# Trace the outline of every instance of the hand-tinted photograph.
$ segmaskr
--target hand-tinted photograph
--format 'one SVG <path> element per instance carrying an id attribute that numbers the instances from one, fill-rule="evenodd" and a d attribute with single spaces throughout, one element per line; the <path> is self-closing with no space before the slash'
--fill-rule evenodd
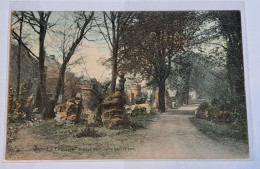
<path id="1" fill-rule="evenodd" d="M 7 124 L 5 160 L 79 160 L 106 159 L 249 159 L 249 154 L 246 97 L 245 92 L 241 16 L 240 11 L 228 11 L 65 11 L 11 11 L 10 30 L 9 82 L 8 91 Z"/>

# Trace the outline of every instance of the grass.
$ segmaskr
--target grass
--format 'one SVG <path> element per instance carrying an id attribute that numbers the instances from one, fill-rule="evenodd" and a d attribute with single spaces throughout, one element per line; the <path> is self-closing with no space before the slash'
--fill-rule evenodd
<path id="1" fill-rule="evenodd" d="M 148 126 L 153 120 L 154 117 L 156 117 L 156 114 L 150 114 L 146 115 L 141 115 L 135 116 L 130 118 L 130 121 L 135 124 L 139 124 L 143 126 L 144 128 Z"/>
<path id="2" fill-rule="evenodd" d="M 242 131 L 235 129 L 228 125 L 221 125 L 213 123 L 213 122 L 202 119 L 199 119 L 194 117 L 190 119 L 191 122 L 197 129 L 210 138 L 218 141 L 226 139 L 234 139 L 238 141 L 241 141 L 245 143 L 248 143 L 248 133 L 244 131 Z"/>
<path id="3" fill-rule="evenodd" d="M 59 124 L 52 120 L 50 121 L 46 121 L 36 125 L 30 129 L 34 134 L 41 135 L 46 140 L 48 147 L 47 146 L 48 151 L 52 151 L 52 153 L 56 153 L 63 152 L 64 156 L 69 156 L 68 159 L 77 159 L 86 158 L 90 159 L 97 158 L 117 158 L 121 156 L 118 154 L 128 151 L 134 150 L 134 144 L 137 139 L 142 139 L 131 129 L 122 129 L 114 130 L 108 129 L 104 127 L 94 127 L 94 130 L 102 136 L 95 138 L 89 137 L 85 137 L 77 138 L 76 134 L 80 132 L 86 128 L 86 125 L 82 124 L 76 124 L 78 125 L 70 124 Z M 139 129 L 143 129 L 150 124 L 154 115 L 144 115 L 140 116 L 136 116 L 131 118 L 131 123 L 145 126 Z M 91 131 L 93 128 L 91 126 Z"/>

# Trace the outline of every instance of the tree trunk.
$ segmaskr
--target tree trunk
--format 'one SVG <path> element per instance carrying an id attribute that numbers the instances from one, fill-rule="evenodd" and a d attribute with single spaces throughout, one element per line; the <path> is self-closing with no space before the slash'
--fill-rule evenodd
<path id="1" fill-rule="evenodd" d="M 113 58 L 112 72 L 111 87 L 111 92 L 110 90 L 111 94 L 115 92 L 116 90 L 116 85 L 117 75 L 118 71 L 117 73 L 117 67 L 116 58 Z"/>
<path id="2" fill-rule="evenodd" d="M 113 49 L 112 50 L 112 71 L 111 88 L 111 94 L 115 92 L 116 90 L 116 84 L 118 71 L 117 64 L 118 51 L 119 47 L 118 48 L 119 42 L 119 36 L 120 36 L 117 28 L 116 27 L 115 23 L 116 19 L 112 21 L 112 44 L 111 44 Z"/>
<path id="3" fill-rule="evenodd" d="M 51 118 L 55 116 L 54 112 L 50 105 L 49 100 L 47 96 L 45 82 L 45 78 L 46 76 L 44 67 L 45 55 L 45 49 L 44 44 L 46 32 L 46 26 L 43 24 L 40 25 L 39 40 L 39 73 L 40 75 L 38 88 L 40 89 L 40 93 L 41 97 L 40 96 L 41 101 L 41 105 L 40 110 L 42 113 L 44 118 Z M 41 14 L 40 18 L 41 21 L 45 19 L 43 17 Z"/>
<path id="4" fill-rule="evenodd" d="M 51 113 L 50 105 L 48 99 L 46 91 L 45 80 L 45 75 L 44 62 L 45 54 L 43 42 L 40 41 L 40 46 L 39 63 L 39 70 L 40 76 L 39 81 L 38 88 L 40 91 L 40 99 L 41 101 L 40 110 L 42 113 L 44 118 L 50 118 L 54 116 Z"/>
<path id="5" fill-rule="evenodd" d="M 61 92 L 63 87 L 64 87 L 64 79 L 66 68 L 66 63 L 63 63 L 60 68 L 58 79 L 56 86 L 56 88 L 54 102 L 53 104 L 56 105 Z"/>
<path id="6" fill-rule="evenodd" d="M 190 85 L 186 86 L 186 95 L 185 100 L 186 104 L 189 104 L 189 86 Z"/>
<path id="7" fill-rule="evenodd" d="M 20 81 L 21 67 L 21 44 L 19 41 L 18 50 L 17 65 L 17 83 L 16 94 L 17 100 L 19 98 L 20 88 Z"/>
<path id="8" fill-rule="evenodd" d="M 165 82 L 163 82 L 163 83 L 159 85 L 159 92 L 158 97 L 159 95 L 158 100 L 159 98 L 159 104 L 158 108 L 160 112 L 165 112 Z"/>
<path id="9" fill-rule="evenodd" d="M 185 81 L 185 92 L 184 99 L 184 103 L 187 104 L 189 103 L 189 96 L 190 82 L 190 77 L 191 71 L 189 68 L 186 74 Z"/>
<path id="10" fill-rule="evenodd" d="M 80 103 L 78 103 L 78 108 L 76 114 L 75 124 L 78 124 L 80 121 L 80 117 L 83 105 L 82 107 L 82 100 L 81 98 Z"/>
<path id="11" fill-rule="evenodd" d="M 19 36 L 18 47 L 18 51 L 17 66 L 17 84 L 16 95 L 17 99 L 19 98 L 20 88 L 20 84 L 21 68 L 21 53 L 22 47 L 21 49 L 22 43 L 21 45 L 22 36 L 23 20 L 23 16 L 22 14 L 20 23 Z"/>
<path id="12" fill-rule="evenodd" d="M 177 105 L 180 106 L 182 106 L 184 104 L 185 92 L 182 91 L 184 90 L 179 89 L 178 88 L 175 96 Z"/>
<path id="13" fill-rule="evenodd" d="M 181 106 L 185 104 L 184 99 L 185 101 L 185 92 L 183 91 L 181 91 L 180 98 L 180 104 L 179 105 Z"/>
<path id="14" fill-rule="evenodd" d="M 122 93 L 126 92 L 124 90 L 125 80 L 126 82 L 125 74 L 123 73 L 119 75 L 120 79 L 119 80 L 119 91 Z"/>
<path id="15" fill-rule="evenodd" d="M 157 86 L 153 84 L 152 88 L 152 92 L 150 96 L 150 103 L 154 103 L 156 90 Z"/>
<path id="16" fill-rule="evenodd" d="M 187 99 L 188 95 L 188 92 L 186 90 L 187 90 L 185 86 L 185 92 L 184 90 L 182 93 L 182 105 L 187 104 L 188 104 L 188 97 Z"/>

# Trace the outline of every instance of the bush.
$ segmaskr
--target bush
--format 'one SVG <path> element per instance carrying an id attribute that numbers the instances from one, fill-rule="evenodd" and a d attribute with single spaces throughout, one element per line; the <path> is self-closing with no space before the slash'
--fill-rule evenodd
<path id="1" fill-rule="evenodd" d="M 191 118 L 190 120 L 195 127 L 204 134 L 208 136 L 208 137 L 212 139 L 217 140 L 228 138 L 233 138 L 233 139 L 242 141 L 246 142 L 248 141 L 247 132 L 248 131 L 243 131 L 235 129 L 230 126 L 226 125 L 221 125 L 213 123 L 213 122 L 201 119 Z"/>
<path id="2" fill-rule="evenodd" d="M 205 119 L 206 117 L 206 113 L 205 113 L 208 108 L 210 107 L 209 103 L 205 102 L 202 102 L 198 107 L 196 111 L 195 110 L 195 114 L 196 118 Z"/>

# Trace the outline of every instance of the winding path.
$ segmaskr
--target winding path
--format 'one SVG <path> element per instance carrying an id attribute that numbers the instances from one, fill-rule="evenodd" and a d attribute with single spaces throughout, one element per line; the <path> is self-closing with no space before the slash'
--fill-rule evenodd
<path id="1" fill-rule="evenodd" d="M 145 158 L 147 159 L 160 158 L 169 159 L 167 158 L 176 159 L 221 159 L 244 158 L 248 158 L 248 149 L 247 145 L 233 140 L 226 140 L 222 142 L 218 142 L 211 139 L 206 136 L 196 129 L 190 121 L 190 118 L 194 116 L 193 113 L 197 106 L 195 105 L 187 105 L 187 106 L 161 114 L 157 117 L 153 119 L 153 122 L 149 125 L 147 129 L 137 131 L 140 133 L 137 133 L 139 137 L 135 145 L 135 150 L 127 153 L 126 156 L 128 158 Z"/>

